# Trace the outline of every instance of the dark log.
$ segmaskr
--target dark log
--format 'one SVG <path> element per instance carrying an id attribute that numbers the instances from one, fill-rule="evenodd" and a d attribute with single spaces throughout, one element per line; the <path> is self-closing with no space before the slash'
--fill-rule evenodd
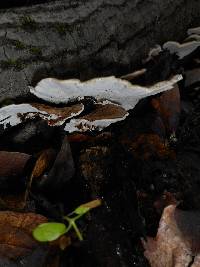
<path id="1" fill-rule="evenodd" d="M 98 75 L 120 75 L 133 70 L 147 54 L 150 48 L 158 43 L 162 43 L 168 40 L 181 40 L 186 33 L 187 28 L 198 25 L 200 14 L 200 1 L 194 0 L 154 0 L 149 1 L 137 0 L 71 0 L 50 1 L 37 5 L 5 9 L 0 9 L 0 101 L 10 98 L 27 97 L 29 92 L 28 85 L 33 85 L 42 78 L 52 76 L 62 78 L 76 77 L 84 80 Z"/>
<path id="2" fill-rule="evenodd" d="M 27 6 L 37 4 L 50 2 L 55 0 L 2 0 L 0 3 L 0 8 L 9 8 L 21 6 Z"/>

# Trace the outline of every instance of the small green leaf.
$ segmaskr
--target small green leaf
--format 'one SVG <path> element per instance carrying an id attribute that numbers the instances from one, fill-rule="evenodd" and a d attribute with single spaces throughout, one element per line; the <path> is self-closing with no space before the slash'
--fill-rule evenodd
<path id="1" fill-rule="evenodd" d="M 53 241 L 60 237 L 61 236 L 66 233 L 67 228 L 66 228 L 65 224 L 61 223 L 57 223 L 52 222 L 48 223 L 45 223 L 41 224 L 36 228 L 34 229 L 33 233 L 33 237 L 38 241 L 42 242 Z"/>
<path id="2" fill-rule="evenodd" d="M 82 205 L 80 206 L 74 210 L 74 214 L 75 213 L 78 215 L 82 215 L 88 212 L 90 209 L 89 207 L 83 206 Z"/>

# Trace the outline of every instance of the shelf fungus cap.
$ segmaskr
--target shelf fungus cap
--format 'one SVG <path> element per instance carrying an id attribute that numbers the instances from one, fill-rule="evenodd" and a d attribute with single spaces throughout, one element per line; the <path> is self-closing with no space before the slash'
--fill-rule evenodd
<path id="1" fill-rule="evenodd" d="M 169 50 L 171 54 L 175 54 L 180 58 L 178 59 L 182 59 L 187 56 L 193 52 L 199 47 L 200 47 L 200 41 L 194 41 L 188 42 L 181 44 L 177 42 L 172 41 L 168 41 L 170 42 L 166 42 L 163 46 L 163 49 Z"/>
<path id="2" fill-rule="evenodd" d="M 98 102 L 103 100 L 107 100 L 122 106 L 126 110 L 133 109 L 140 99 L 168 90 L 172 89 L 174 84 L 183 78 L 181 75 L 176 75 L 169 80 L 160 82 L 153 85 L 149 87 L 134 85 L 128 81 L 112 76 L 108 77 L 96 78 L 88 81 L 82 82 L 79 80 L 72 79 L 66 80 L 59 80 L 52 78 L 47 78 L 42 80 L 37 84 L 35 88 L 31 87 L 30 89 L 31 93 L 44 100 L 50 102 L 58 104 L 61 103 L 69 103 L 82 100 L 86 97 L 94 98 Z"/>
<path id="3" fill-rule="evenodd" d="M 84 116 L 74 119 L 67 123 L 64 129 L 68 132 L 70 133 L 75 132 L 83 132 L 97 130 L 95 131 L 100 131 L 113 123 L 124 120 L 129 114 L 127 111 L 120 106 L 115 104 L 109 104 L 111 103 L 106 104 L 102 103 L 104 104 L 97 104 L 95 105 L 95 109 L 88 114 Z"/>
<path id="4" fill-rule="evenodd" d="M 77 116 L 81 114 L 84 110 L 84 105 L 81 103 L 74 104 L 69 106 L 61 107 L 53 107 L 48 105 L 42 104 L 33 103 L 32 106 L 38 109 L 39 113 L 39 117 L 40 116 L 40 112 L 45 112 L 47 113 L 47 117 L 41 115 L 41 117 L 47 120 L 48 120 L 48 124 L 52 126 L 57 126 L 61 125 L 67 120 Z"/>
<path id="5" fill-rule="evenodd" d="M 200 35 L 196 34 L 193 34 L 189 36 L 183 41 L 185 42 L 198 41 L 200 41 Z"/>
<path id="6" fill-rule="evenodd" d="M 197 28 L 192 28 L 188 29 L 187 34 L 188 32 L 188 35 L 196 34 L 200 35 L 200 27 L 195 27 Z"/>
<path id="7" fill-rule="evenodd" d="M 131 81 L 144 75 L 147 71 L 148 70 L 144 68 L 139 70 L 138 70 L 128 74 L 122 76 L 119 78 L 129 81 Z"/>
<path id="8" fill-rule="evenodd" d="M 148 62 L 154 58 L 158 56 L 159 56 L 159 55 L 162 51 L 162 47 L 160 45 L 156 44 L 155 47 L 151 48 L 148 54 L 148 57 L 142 61 L 144 62 L 142 63 L 146 63 Z"/>
<path id="9" fill-rule="evenodd" d="M 24 122 L 29 119 L 34 119 L 35 117 L 39 117 L 45 120 L 47 120 L 49 125 L 54 126 L 62 125 L 66 120 L 76 116 L 80 114 L 84 109 L 84 105 L 82 104 L 78 104 L 67 107 L 60 108 L 48 106 L 49 105 L 39 104 L 34 103 L 32 104 L 20 104 L 16 105 L 14 104 L 0 108 L 0 125 L 2 125 L 4 130 L 13 126 L 15 126 Z"/>

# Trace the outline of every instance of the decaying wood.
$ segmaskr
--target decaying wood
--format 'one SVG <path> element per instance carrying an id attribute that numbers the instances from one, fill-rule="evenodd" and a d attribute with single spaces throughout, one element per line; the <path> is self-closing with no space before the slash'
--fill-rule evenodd
<path id="1" fill-rule="evenodd" d="M 195 27 L 200 14 L 200 2 L 195 0 L 177 0 L 173 1 L 169 0 L 164 1 L 158 0 L 154 1 L 130 0 L 104 0 L 70 1 L 61 0 L 53 2 L 48 1 L 39 5 L 5 9 L 0 9 L 0 101 L 10 98 L 23 97 L 28 95 L 28 85 L 34 85 L 42 78 L 52 76 L 62 78 L 77 77 L 75 78 L 86 79 L 96 76 L 105 75 L 122 75 L 129 71 L 133 71 L 138 63 L 147 56 L 150 48 L 169 40 L 177 41 L 181 40 L 189 27 L 194 26 Z"/>

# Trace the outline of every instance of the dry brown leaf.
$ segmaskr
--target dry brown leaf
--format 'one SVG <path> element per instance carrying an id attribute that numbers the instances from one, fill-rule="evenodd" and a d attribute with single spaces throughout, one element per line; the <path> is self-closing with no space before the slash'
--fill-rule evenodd
<path id="1" fill-rule="evenodd" d="M 72 154 L 70 145 L 68 141 L 68 137 L 66 135 L 63 140 L 62 145 L 50 170 L 47 176 L 43 176 L 41 180 L 41 185 L 45 191 L 46 190 L 48 193 L 53 192 L 59 192 L 62 188 L 64 184 L 72 178 L 75 172 L 75 168 Z"/>
<path id="2" fill-rule="evenodd" d="M 175 85 L 173 89 L 169 91 L 163 92 L 161 96 L 160 97 L 156 97 L 152 99 L 152 104 L 155 109 L 159 115 L 161 117 L 168 132 L 169 133 L 175 132 L 178 126 L 180 113 L 181 106 L 180 103 L 180 94 L 178 85 Z"/>
<path id="3" fill-rule="evenodd" d="M 150 157 L 155 156 L 159 158 L 172 157 L 174 157 L 174 154 L 158 135 L 154 134 L 141 134 L 134 139 L 134 142 L 129 142 L 129 151 L 133 153 L 135 157 L 145 160 L 148 160 Z"/>
<path id="4" fill-rule="evenodd" d="M 0 177 L 19 176 L 21 176 L 27 163 L 31 156 L 27 154 L 24 153 L 14 152 L 0 151 Z"/>
<path id="5" fill-rule="evenodd" d="M 177 206 L 178 202 L 177 198 L 178 194 L 171 193 L 171 192 L 166 191 L 154 202 L 154 206 L 158 214 L 162 214 L 163 211 L 165 207 L 166 207 L 173 204 L 175 205 L 176 204 Z"/>
<path id="6" fill-rule="evenodd" d="M 38 242 L 33 238 L 32 233 L 35 228 L 40 224 L 44 223 L 48 221 L 44 216 L 38 214 L 30 213 L 22 213 L 7 211 L 0 211 L 0 266 L 16 266 L 39 267 L 59 267 L 60 257 L 59 248 L 62 247 L 63 249 L 70 245 L 70 238 L 65 236 L 55 242 L 50 243 L 46 244 L 42 244 Z"/>
<path id="7" fill-rule="evenodd" d="M 0 207 L 4 209 L 8 209 L 14 211 L 22 211 L 24 209 L 26 202 L 25 204 L 25 200 L 24 193 L 16 195 L 7 195 L 0 197 Z"/>
<path id="8" fill-rule="evenodd" d="M 143 240 L 143 245 L 145 250 L 144 254 L 147 259 L 152 267 L 185 267 L 189 266 L 194 267 L 200 267 L 200 228 L 200 212 L 190 211 L 183 211 L 176 208 L 176 205 L 170 205 L 164 209 L 162 217 L 160 221 L 159 227 L 156 238 L 147 238 L 147 242 Z"/>
<path id="9" fill-rule="evenodd" d="M 40 155 L 36 162 L 29 180 L 28 185 L 26 189 L 26 191 L 24 195 L 24 200 L 23 202 L 24 206 L 22 204 L 21 207 L 23 207 L 27 204 L 26 203 L 32 184 L 34 178 L 39 178 L 45 171 L 46 170 L 52 165 L 54 160 L 56 156 L 56 151 L 52 149 L 45 149 Z"/>
<path id="10" fill-rule="evenodd" d="M 34 250 L 38 248 L 38 243 L 34 240 L 32 236 L 32 232 L 35 227 L 41 223 L 47 222 L 46 218 L 40 215 L 32 213 L 21 213 L 6 211 L 1 211 L 0 214 L 0 257 L 4 257 L 10 259 L 15 260 L 19 257 L 23 257 L 30 253 Z"/>
<path id="11" fill-rule="evenodd" d="M 72 143 L 76 143 L 89 141 L 93 139 L 95 137 L 90 136 L 86 134 L 77 133 L 73 133 L 69 135 L 68 138 L 69 142 Z"/>
<path id="12" fill-rule="evenodd" d="M 71 245 L 71 237 L 66 235 L 64 235 L 54 241 L 52 241 L 50 245 L 59 247 L 61 250 L 64 250 Z"/>
<path id="13" fill-rule="evenodd" d="M 0 201 L 0 206 L 2 209 L 21 210 L 24 206 L 24 195 L 26 180 L 25 181 L 27 174 L 26 168 L 28 165 L 29 160 L 32 156 L 27 154 L 16 152 L 14 152 L 0 151 L 0 175 L 1 181 L 0 186 L 1 190 Z"/>
<path id="14" fill-rule="evenodd" d="M 45 170 L 49 168 L 53 162 L 53 161 L 55 158 L 56 154 L 55 150 L 51 149 L 47 149 L 42 152 L 37 160 L 31 175 L 33 178 L 37 178 L 41 176 L 45 171 Z"/>
<path id="15" fill-rule="evenodd" d="M 68 136 L 68 139 L 70 143 L 78 143 L 87 142 L 94 143 L 108 141 L 112 138 L 112 134 L 109 132 L 103 132 L 95 136 L 88 135 L 85 133 L 86 134 L 78 133 L 73 133 Z"/>

